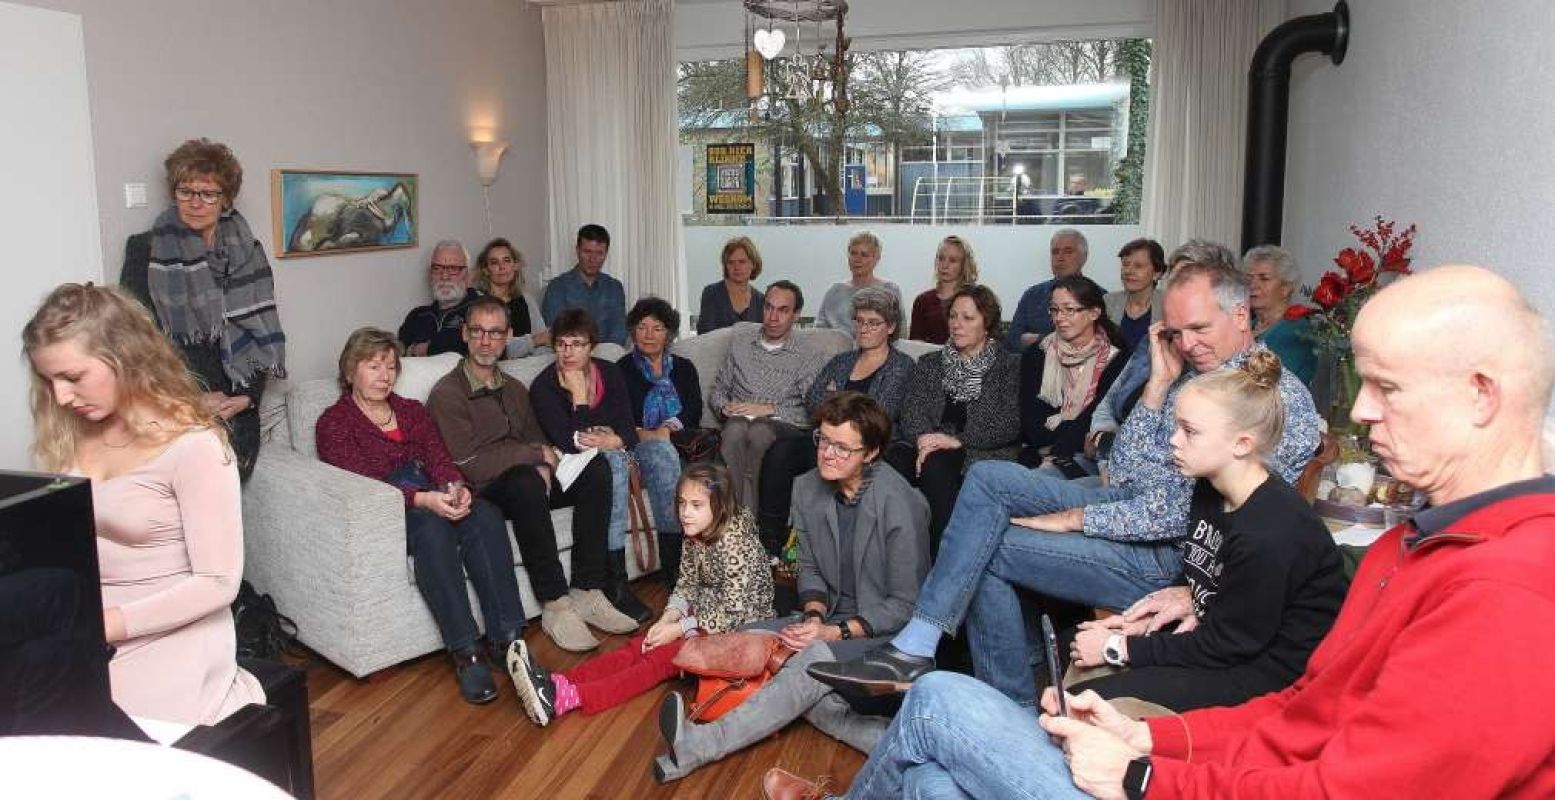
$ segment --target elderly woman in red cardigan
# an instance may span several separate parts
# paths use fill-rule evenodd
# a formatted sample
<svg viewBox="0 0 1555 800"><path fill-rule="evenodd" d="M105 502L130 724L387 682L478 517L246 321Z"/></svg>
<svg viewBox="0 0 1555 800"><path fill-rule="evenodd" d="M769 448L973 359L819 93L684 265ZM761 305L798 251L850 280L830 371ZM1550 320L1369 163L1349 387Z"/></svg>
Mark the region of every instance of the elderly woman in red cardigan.
<svg viewBox="0 0 1555 800"><path fill-rule="evenodd" d="M400 343L386 331L364 326L351 334L339 358L340 399L322 414L316 425L317 449L323 462L396 486L405 496L407 550L414 560L414 579L454 660L460 693L469 704L484 704L496 698L498 691L478 646L479 633L466 594L465 575L474 586L481 604L492 662L501 666L513 641L520 637L525 618L513 566L514 560L501 511L484 499L474 498L450 458L433 421L421 403L393 394L399 368Z"/></svg>

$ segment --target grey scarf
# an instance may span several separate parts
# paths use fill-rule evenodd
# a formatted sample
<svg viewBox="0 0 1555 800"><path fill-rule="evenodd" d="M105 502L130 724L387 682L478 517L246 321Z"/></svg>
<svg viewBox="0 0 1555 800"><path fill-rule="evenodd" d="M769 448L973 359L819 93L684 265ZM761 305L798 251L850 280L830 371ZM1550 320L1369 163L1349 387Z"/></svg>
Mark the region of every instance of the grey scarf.
<svg viewBox="0 0 1555 800"><path fill-rule="evenodd" d="M995 358L1003 352L997 341L988 340L980 352L972 358L964 358L948 341L941 352L944 369L942 387L948 397L955 402L964 403L976 400L981 396L983 378L994 363Z"/></svg>
<svg viewBox="0 0 1555 800"><path fill-rule="evenodd" d="M158 216L152 230L147 288L164 329L172 340L181 345L219 343L224 370L237 387L248 387L258 372L285 378L285 335L281 328L275 306L272 272L262 249L243 217L235 210L224 212L218 222L214 246L208 247L202 237L178 218L176 209L168 209Z"/></svg>

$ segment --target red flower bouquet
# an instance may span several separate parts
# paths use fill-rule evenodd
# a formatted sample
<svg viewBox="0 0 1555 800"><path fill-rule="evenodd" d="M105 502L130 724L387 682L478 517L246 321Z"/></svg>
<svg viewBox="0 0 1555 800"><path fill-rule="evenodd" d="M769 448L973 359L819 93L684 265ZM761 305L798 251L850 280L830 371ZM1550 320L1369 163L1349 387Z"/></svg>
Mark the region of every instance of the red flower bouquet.
<svg viewBox="0 0 1555 800"><path fill-rule="evenodd" d="M1298 306L1287 312L1288 317L1308 318L1314 343L1322 351L1346 357L1350 349L1350 333L1356 314L1364 303L1386 283L1410 272L1410 255L1416 230L1415 224L1399 231L1394 222L1377 215L1371 227L1350 226L1350 230L1362 246L1345 248L1333 260L1338 269L1326 272L1309 294L1316 307Z"/></svg>

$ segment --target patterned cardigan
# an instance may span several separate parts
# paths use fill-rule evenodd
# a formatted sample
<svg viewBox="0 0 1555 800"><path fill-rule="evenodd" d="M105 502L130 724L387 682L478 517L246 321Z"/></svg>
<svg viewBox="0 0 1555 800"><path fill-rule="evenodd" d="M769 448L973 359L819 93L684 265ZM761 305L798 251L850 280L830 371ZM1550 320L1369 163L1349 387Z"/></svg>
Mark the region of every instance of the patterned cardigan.
<svg viewBox="0 0 1555 800"><path fill-rule="evenodd" d="M391 473L413 461L420 463L428 477L438 485L464 479L452 461L431 416L421 403L391 393L387 400L397 419L402 441L392 441L362 413L347 392L318 418L315 433L317 450L321 461L354 473L385 482ZM406 509L413 508L417 489L409 486L395 485L403 493Z"/></svg>
<svg viewBox="0 0 1555 800"><path fill-rule="evenodd" d="M676 588L666 605L680 610L687 619L695 618L695 625L710 633L727 632L749 623L774 618L773 602L774 590L769 557L757 538L755 521L749 509L737 508L722 537L712 544L705 544L695 539L686 540Z"/></svg>
<svg viewBox="0 0 1555 800"><path fill-rule="evenodd" d="M889 353L886 360L869 379L866 392L880 403L894 424L898 419L914 365L914 359L892 346L888 345ZM845 387L853 369L860 357L861 350L856 349L836 355L823 367L810 386L805 396L805 407L811 415L826 398Z"/></svg>
<svg viewBox="0 0 1555 800"><path fill-rule="evenodd" d="M980 397L968 404L966 429L955 434L967 451L967 464L990 459L1014 460L1020 446L1021 424L1018 406L1019 360L1017 355L1006 351L1000 342L991 339L986 346L997 349L993 362L984 378ZM941 419L947 399L943 386L944 362L940 352L922 356L914 368L901 413L898 439L911 444L922 434L941 430Z"/></svg>

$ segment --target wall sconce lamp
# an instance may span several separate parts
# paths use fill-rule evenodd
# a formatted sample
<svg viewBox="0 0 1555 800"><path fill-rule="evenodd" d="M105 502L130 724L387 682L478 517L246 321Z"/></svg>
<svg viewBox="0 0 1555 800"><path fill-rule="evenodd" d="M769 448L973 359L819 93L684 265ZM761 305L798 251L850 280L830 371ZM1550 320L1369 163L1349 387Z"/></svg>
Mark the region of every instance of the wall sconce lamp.
<svg viewBox="0 0 1555 800"><path fill-rule="evenodd" d="M498 141L475 141L470 143L475 156L478 175L483 187L490 187L495 181L498 174L501 158L508 146L508 142L504 140Z"/></svg>

